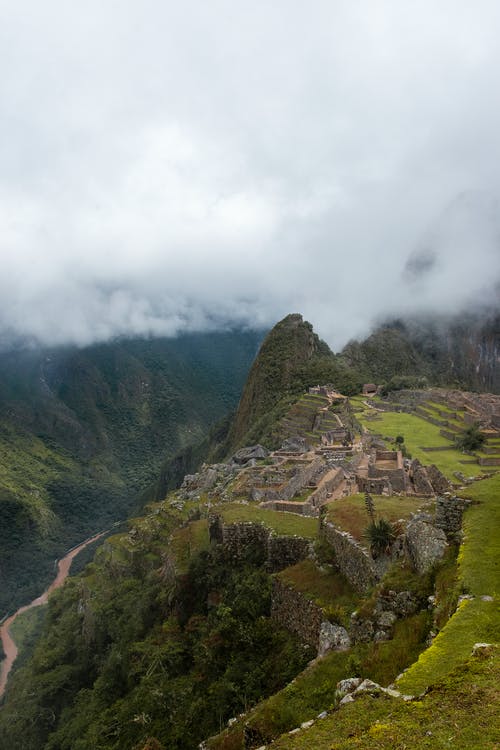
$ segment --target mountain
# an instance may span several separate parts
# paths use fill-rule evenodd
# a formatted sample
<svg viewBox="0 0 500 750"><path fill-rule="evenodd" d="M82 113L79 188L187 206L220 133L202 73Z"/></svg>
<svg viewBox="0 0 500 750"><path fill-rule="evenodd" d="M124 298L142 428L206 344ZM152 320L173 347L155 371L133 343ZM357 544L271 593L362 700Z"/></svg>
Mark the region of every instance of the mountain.
<svg viewBox="0 0 500 750"><path fill-rule="evenodd" d="M347 366L343 360L332 352L326 343L315 334L310 323L304 320L300 314L290 314L274 326L264 340L246 381L229 437L228 451L263 438L267 429L296 397L308 387L323 383L334 383L336 388L347 394L359 392L360 380L355 371Z"/></svg>
<svg viewBox="0 0 500 750"><path fill-rule="evenodd" d="M317 339L309 324L296 315L284 318L266 338L247 379L232 433L265 442L279 422L301 437L281 450L245 450L185 477L182 486L152 505L123 532L107 538L88 567L52 595L38 643L25 648L22 662L10 679L0 711L0 746L39 750L173 750L257 748L274 743L284 750L364 747L445 746L453 735L454 747L494 747L495 692L498 680L498 653L491 644L498 639L497 583L500 474L490 470L500 458L500 435L492 416L500 400L436 388L417 394L416 406L387 412L358 394L347 400L327 388L311 392L307 388L321 372L351 381L352 371ZM467 427L472 405L485 407L487 452L464 456L451 439ZM20 623L24 640L30 623Z"/></svg>
<svg viewBox="0 0 500 750"><path fill-rule="evenodd" d="M225 333L194 334L172 339L147 339L121 340L80 349L24 350L0 353L0 614L38 594L50 576L54 559L79 540L126 517L141 506L139 497L157 477L163 460L188 445L199 441L212 425L234 408L262 333L237 331Z"/></svg>
<svg viewBox="0 0 500 750"><path fill-rule="evenodd" d="M500 393L500 312L489 309L482 312L471 312L453 316L422 316L411 319L400 319L389 322L379 327L365 341L351 341L342 352L342 356L350 366L358 371L365 381L386 382L395 374L409 376L425 376L430 383L448 385L485 392Z"/></svg>

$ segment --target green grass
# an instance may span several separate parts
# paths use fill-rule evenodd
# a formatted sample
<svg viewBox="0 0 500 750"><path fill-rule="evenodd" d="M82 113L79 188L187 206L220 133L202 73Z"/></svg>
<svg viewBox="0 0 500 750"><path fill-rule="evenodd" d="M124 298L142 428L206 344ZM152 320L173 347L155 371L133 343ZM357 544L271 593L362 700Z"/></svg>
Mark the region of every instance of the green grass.
<svg viewBox="0 0 500 750"><path fill-rule="evenodd" d="M364 533L370 521L366 508L363 494L359 493L348 497L333 501L327 505L327 518L342 529L348 532L360 542L365 542ZM383 518L391 522L408 518L426 502L420 498L372 495L375 508L376 519Z"/></svg>
<svg viewBox="0 0 500 750"><path fill-rule="evenodd" d="M449 673L452 668L464 662L476 642L494 642L500 640L500 616L498 604L500 561L500 541L498 535L500 524L500 473L467 489L467 495L477 502L466 511L463 524L464 536L458 559L458 582L462 590L476 597L461 604L431 645L401 679L398 684L401 690L412 693L418 693ZM482 594L495 597L494 601L481 601Z"/></svg>
<svg viewBox="0 0 500 750"><path fill-rule="evenodd" d="M278 573L277 577L300 592L324 609L333 605L353 611L357 600L359 600L359 594L355 593L348 581L339 573L331 569L319 569L312 560L307 559Z"/></svg>
<svg viewBox="0 0 500 750"><path fill-rule="evenodd" d="M497 689L500 673L498 653L494 653L488 658L475 657L462 665L421 700L408 703L382 696L378 698L365 696L316 722L311 729L282 737L272 745L277 750L366 750L404 750L410 748L436 750L496 750L500 743L500 733L498 721L498 694Z"/></svg>
<svg viewBox="0 0 500 750"><path fill-rule="evenodd" d="M464 472L464 466L460 462L464 460L464 455L458 450L448 450L438 454L427 453L420 448L425 447L449 447L451 442L439 434L440 428L415 415L403 413L387 412L379 412L379 417L375 423L365 419L366 414L357 414L359 420L370 430L394 438L398 435L404 435L406 446L412 457L417 458L424 464L437 463L439 454L439 468L448 479L455 480L452 472L459 471Z"/></svg>
<svg viewBox="0 0 500 750"><path fill-rule="evenodd" d="M207 519L201 519L192 522L175 530L172 535L171 544L171 549L175 558L177 571L179 573L186 572L189 566L190 559L201 551L209 548L209 544L208 523Z"/></svg>
<svg viewBox="0 0 500 750"><path fill-rule="evenodd" d="M289 513L269 510L257 507L255 505L237 504L227 504L229 505L213 506L211 511L220 513L226 523L232 523L242 521L246 521L261 522L269 528L274 530L277 534L284 535L295 535L313 539L318 536L318 520L314 518L305 517Z"/></svg>

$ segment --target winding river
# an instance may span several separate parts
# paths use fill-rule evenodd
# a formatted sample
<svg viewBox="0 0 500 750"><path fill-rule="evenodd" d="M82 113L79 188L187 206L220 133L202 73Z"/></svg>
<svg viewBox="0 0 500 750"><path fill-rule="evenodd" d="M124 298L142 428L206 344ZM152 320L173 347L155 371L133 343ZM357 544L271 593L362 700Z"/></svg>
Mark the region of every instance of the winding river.
<svg viewBox="0 0 500 750"><path fill-rule="evenodd" d="M10 633L10 627L19 615L30 609L47 603L49 595L52 591L62 586L69 573L70 568L73 560L83 549L103 536L108 531L104 531L91 537L72 549L62 558L58 561L56 577L42 594L30 603L21 607L4 621L0 627L0 637L5 654L5 658L0 665L0 698L2 697L6 687L8 677L18 653L17 647Z"/></svg>

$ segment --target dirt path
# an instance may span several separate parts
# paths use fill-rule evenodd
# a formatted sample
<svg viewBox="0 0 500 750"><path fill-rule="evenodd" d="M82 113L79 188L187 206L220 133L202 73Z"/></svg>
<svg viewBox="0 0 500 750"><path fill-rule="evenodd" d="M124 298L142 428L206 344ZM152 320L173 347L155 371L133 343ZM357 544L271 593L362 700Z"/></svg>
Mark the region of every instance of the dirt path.
<svg viewBox="0 0 500 750"><path fill-rule="evenodd" d="M10 627L18 616L30 609L47 603L49 595L52 591L60 587L64 582L68 575L73 559L86 547L103 536L108 531L104 531L89 538L71 550L62 558L58 562L57 572L56 576L52 582L44 592L30 603L21 607L12 615L5 620L0 627L0 638L6 655L0 666L0 698L3 694L7 683L8 676L18 653L17 647L10 633Z"/></svg>

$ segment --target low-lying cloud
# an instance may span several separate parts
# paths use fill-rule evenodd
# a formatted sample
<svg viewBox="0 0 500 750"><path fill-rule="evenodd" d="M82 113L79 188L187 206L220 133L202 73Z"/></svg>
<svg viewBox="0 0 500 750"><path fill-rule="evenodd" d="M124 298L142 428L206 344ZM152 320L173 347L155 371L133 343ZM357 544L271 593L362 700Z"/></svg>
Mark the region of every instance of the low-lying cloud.
<svg viewBox="0 0 500 750"><path fill-rule="evenodd" d="M301 311L335 349L385 315L426 311L451 312L480 301L496 303L500 276L500 224L497 198L500 194L500 96L498 87L500 6L494 0L462 3L340 1L253 3L132 1L79 4L6 1L0 5L0 260L0 341L27 339L47 344L88 343L121 335L174 335L181 331L242 325L269 326L289 312Z"/></svg>

